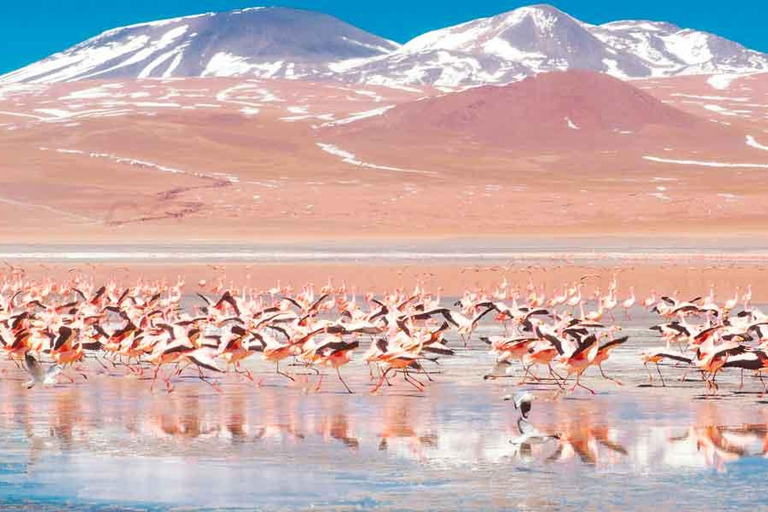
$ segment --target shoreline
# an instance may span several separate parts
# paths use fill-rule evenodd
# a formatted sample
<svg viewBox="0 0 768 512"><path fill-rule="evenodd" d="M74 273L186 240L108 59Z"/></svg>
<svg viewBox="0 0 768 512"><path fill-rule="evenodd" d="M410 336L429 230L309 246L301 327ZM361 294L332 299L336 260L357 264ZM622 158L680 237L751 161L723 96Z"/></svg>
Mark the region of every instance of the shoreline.
<svg viewBox="0 0 768 512"><path fill-rule="evenodd" d="M151 264L211 263L254 264L319 263L384 264L401 264L406 263L426 265L443 263L466 264L481 262L488 264L556 263L607 264L648 263L739 263L768 264L768 251L747 253L641 252L559 252L555 251L543 252L534 251L528 252L371 252L295 251L291 252L242 250L231 252L140 251L136 252L116 251L112 252L94 251L58 252L0 252L0 260L12 263L32 262L109 264L114 263Z"/></svg>
<svg viewBox="0 0 768 512"><path fill-rule="evenodd" d="M577 260L585 262L605 260L625 261L703 260L768 262L768 237L762 238L757 236L703 237L694 236L682 237L655 236L651 237L609 237L589 236L555 237L542 235L494 237L482 236L466 237L462 236L422 238L302 238L217 241L213 240L169 239L164 241L92 242L41 243L37 242L6 242L0 245L0 260L91 262L148 262L163 261L206 262L211 260L226 262L284 262L383 261L450 261L463 262L477 260L499 262L521 260Z"/></svg>
<svg viewBox="0 0 768 512"><path fill-rule="evenodd" d="M369 261L247 263L226 261L193 262L189 261L161 262L93 262L7 261L0 266L0 276L18 276L28 280L63 282L85 278L99 283L112 282L133 286L137 281L156 282L186 281L189 291L211 291L218 286L267 290L278 284L299 287L312 283L318 288L330 282L335 286L345 286L350 293L387 292L396 289L412 290L416 285L444 296L461 296L468 288L492 293L505 279L511 290L517 289L524 294L529 283L553 293L581 281L585 286L585 295L596 289L606 290L615 275L619 284L619 300L626 299L633 287L639 302L654 290L660 294L678 293L681 298L706 295L713 287L720 298L729 298L739 290L744 291L752 285L754 302L768 303L768 262L748 262L731 260L716 262L709 260L690 261L670 260L648 262L622 260L581 263L563 259L559 261L496 263L487 261L445 262Z"/></svg>

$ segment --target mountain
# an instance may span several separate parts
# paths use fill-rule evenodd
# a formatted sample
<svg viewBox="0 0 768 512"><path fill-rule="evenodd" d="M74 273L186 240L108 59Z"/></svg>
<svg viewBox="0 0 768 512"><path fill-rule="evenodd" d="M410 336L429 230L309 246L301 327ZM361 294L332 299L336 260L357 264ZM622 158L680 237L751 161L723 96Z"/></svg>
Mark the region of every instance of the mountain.
<svg viewBox="0 0 768 512"><path fill-rule="evenodd" d="M342 60L367 58L390 53L400 45L365 32L328 15L310 11L281 8L252 8L242 10L183 17L129 26L111 30L55 55L0 78L0 83L23 82L56 82L88 79L164 77L236 76L314 79L330 75L328 64Z"/></svg>
<svg viewBox="0 0 768 512"><path fill-rule="evenodd" d="M580 21L549 5L537 5L521 8L502 14L427 33L412 40L387 56L371 59L345 71L349 80L385 84L426 84L448 87L508 83L536 73L572 69L585 69L602 72L621 78L636 78L708 73L738 72L768 70L768 55L749 50L738 44L708 33L681 29L673 24L643 21L620 21L595 26Z"/></svg>
<svg viewBox="0 0 768 512"><path fill-rule="evenodd" d="M379 116L372 117L334 128L332 132L339 140L360 141L384 147L402 147L406 145L435 145L445 147L493 146L509 150L562 150L583 149L594 152L599 149L625 149L638 146L663 147L664 141L674 140L676 147L702 147L708 144L734 144L743 149L743 136L729 133L726 128L672 107L628 83L601 73L581 70L545 73L506 86L485 86L398 105Z"/></svg>
<svg viewBox="0 0 768 512"><path fill-rule="evenodd" d="M403 46L363 31L330 16L309 11L280 8L256 8L191 16L113 29L65 51L0 78L0 83L29 82L56 82L97 78L119 78L236 76L338 81L396 86L429 85L440 87L460 87L510 83L541 72L583 69L606 73L622 79L712 73L740 73L768 70L768 56L712 34L681 28L671 24L647 21L618 21L595 26L585 23L549 5L536 5L422 34Z"/></svg>

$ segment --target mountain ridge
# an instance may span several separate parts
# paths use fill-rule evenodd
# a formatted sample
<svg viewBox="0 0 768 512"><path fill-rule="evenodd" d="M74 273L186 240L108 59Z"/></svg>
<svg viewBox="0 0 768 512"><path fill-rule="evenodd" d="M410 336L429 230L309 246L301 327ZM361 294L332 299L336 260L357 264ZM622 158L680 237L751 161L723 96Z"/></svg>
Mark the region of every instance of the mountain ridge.
<svg viewBox="0 0 768 512"><path fill-rule="evenodd" d="M258 7L150 21L112 29L47 58L0 77L0 83L49 83L97 78L166 78L206 76L322 80L397 86L424 85L451 88L510 83L542 72L585 69L627 79L699 74L740 73L768 71L768 56L714 34L680 27L664 21L621 20L595 25L586 23L550 5L537 4L421 34L402 45L364 31L334 17L319 12L278 7Z"/></svg>

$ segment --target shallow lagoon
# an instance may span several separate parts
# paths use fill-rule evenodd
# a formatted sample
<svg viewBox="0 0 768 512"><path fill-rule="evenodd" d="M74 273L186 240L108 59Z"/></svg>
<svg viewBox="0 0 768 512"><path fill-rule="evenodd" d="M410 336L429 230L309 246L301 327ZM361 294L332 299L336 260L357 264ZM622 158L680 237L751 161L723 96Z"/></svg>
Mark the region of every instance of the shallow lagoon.
<svg viewBox="0 0 768 512"><path fill-rule="evenodd" d="M377 396L368 393L372 385L365 365L354 360L343 372L356 394L348 395L330 373L320 394L314 391L315 375L299 375L296 384L273 373L273 367L255 359L249 363L260 385L231 375L220 381L220 393L191 374L176 381L170 395L159 386L151 393L148 377L135 377L119 366L106 372L91 364L89 379L47 388L23 389L24 375L9 363L0 383L0 506L33 510L78 507L89 510L118 506L132 509L207 508L251 509L386 510L592 509L695 510L738 508L766 503L760 493L768 467L768 416L759 382L747 376L745 389L738 389L738 372L725 375L718 396L710 396L695 375L681 383L682 368L662 367L669 387L651 386L636 353L659 342L645 328L654 318L637 311L635 320L622 322L631 340L606 363L605 370L625 383L621 387L599 378L593 369L584 382L597 388L596 397L582 390L560 397L551 382L525 384L537 395L530 421L540 430L559 434L560 438L541 445L515 446L508 441L517 435L517 411L500 397L515 389L519 377L482 380L492 366L492 357L478 340L438 366L424 394L397 379Z"/></svg>

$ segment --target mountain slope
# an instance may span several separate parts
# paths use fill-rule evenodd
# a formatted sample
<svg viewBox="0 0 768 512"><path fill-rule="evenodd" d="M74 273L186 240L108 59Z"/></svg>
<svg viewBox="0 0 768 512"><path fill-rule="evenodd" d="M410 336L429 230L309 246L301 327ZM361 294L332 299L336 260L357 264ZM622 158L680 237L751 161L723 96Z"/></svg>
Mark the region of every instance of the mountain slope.
<svg viewBox="0 0 768 512"><path fill-rule="evenodd" d="M695 147L710 144L735 144L743 148L743 136L732 134L721 126L676 109L623 81L591 71L575 70L541 74L507 86L487 86L400 105L379 116L336 128L334 134L341 140L355 140L386 143L385 147L400 147L406 145L478 144L512 150L589 150L625 148L643 145L656 148L665 141L674 140L677 147Z"/></svg>
<svg viewBox="0 0 768 512"><path fill-rule="evenodd" d="M0 78L0 83L21 82L58 82L84 79L213 76L242 76L316 79L330 74L327 64L341 60L368 58L388 53L396 49L398 45L358 29L328 15L309 11L280 8L254 8L220 13L213 13L140 24L111 30L58 54Z"/></svg>

